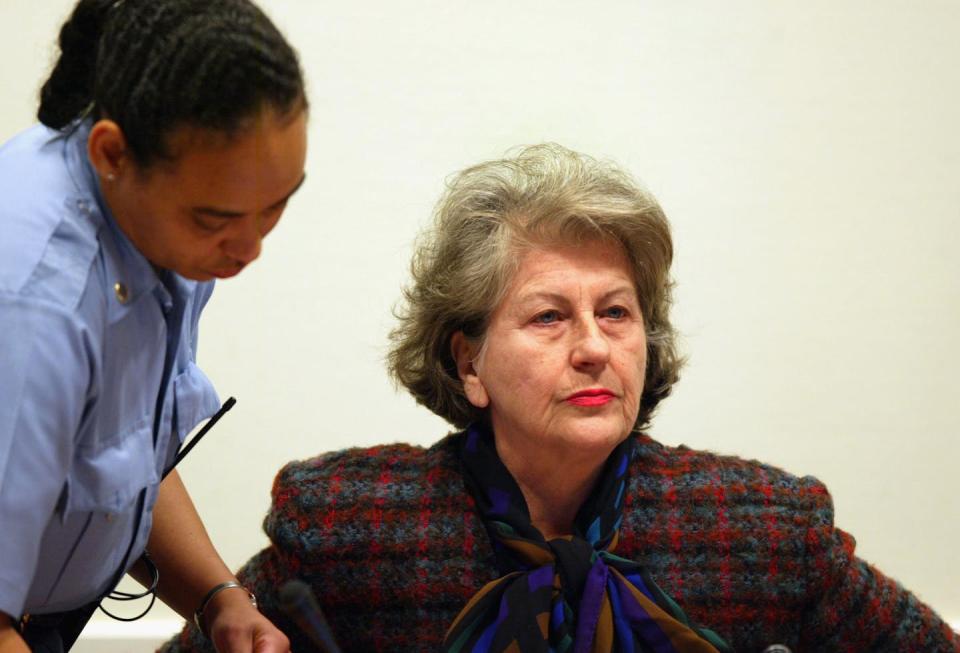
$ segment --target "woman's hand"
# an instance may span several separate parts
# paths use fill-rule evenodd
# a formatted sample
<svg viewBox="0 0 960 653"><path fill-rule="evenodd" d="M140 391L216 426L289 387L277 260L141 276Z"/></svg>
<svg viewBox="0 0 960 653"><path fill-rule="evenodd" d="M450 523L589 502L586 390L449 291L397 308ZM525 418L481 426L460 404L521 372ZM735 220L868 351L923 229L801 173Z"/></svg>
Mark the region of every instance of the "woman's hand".
<svg viewBox="0 0 960 653"><path fill-rule="evenodd" d="M246 593L241 590L227 590L220 593L212 599L204 611L203 626L218 653L290 653L289 639L279 630L251 604Z"/></svg>
<svg viewBox="0 0 960 653"><path fill-rule="evenodd" d="M290 651L288 638L251 604L248 593L240 588L223 588L201 605L209 591L225 582L236 581L213 547L178 473L174 471L163 481L154 511L154 522L147 548L159 571L158 597L173 608L188 621L193 619L194 610L202 608L201 625L219 653L286 653ZM150 578L143 565L136 565L130 573L142 583L149 586Z"/></svg>

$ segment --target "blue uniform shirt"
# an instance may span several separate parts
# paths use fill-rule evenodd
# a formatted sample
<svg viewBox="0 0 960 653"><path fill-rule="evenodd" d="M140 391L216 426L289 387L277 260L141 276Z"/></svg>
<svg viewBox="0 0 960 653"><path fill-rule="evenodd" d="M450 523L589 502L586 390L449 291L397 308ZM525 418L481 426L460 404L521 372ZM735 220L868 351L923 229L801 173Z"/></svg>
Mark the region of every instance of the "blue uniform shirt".
<svg viewBox="0 0 960 653"><path fill-rule="evenodd" d="M23 613L47 613L78 607L106 591L134 538L131 564L144 549L161 476L191 428L214 413L220 404L212 385L195 364L198 318L213 289L213 283L197 283L168 272L157 273L118 228L101 197L98 181L85 153L90 124L86 122L67 135L37 125L0 147L0 611L16 617ZM138 496L146 488L144 510L138 515Z"/></svg>

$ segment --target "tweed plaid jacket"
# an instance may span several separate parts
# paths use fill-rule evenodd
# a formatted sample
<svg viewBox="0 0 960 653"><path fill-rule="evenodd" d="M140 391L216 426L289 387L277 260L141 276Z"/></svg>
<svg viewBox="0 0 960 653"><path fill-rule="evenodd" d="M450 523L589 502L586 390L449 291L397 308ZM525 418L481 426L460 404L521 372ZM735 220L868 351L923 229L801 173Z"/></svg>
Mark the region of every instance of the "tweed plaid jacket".
<svg viewBox="0 0 960 653"><path fill-rule="evenodd" d="M832 502L826 488L814 478L798 478L761 463L664 445L638 435L618 554L645 564L659 585L696 621L715 630L739 652L758 653L774 642L788 645L796 652L903 652L944 653L960 651L960 638L928 607L902 587L854 555L854 539L833 526ZM239 572L239 578L258 595L263 612L290 636L294 652L316 650L278 608L277 590L285 581L298 577L312 586L344 651L438 651L445 632L468 599L486 583L498 577L490 542L463 484L458 466L456 433L428 449L399 444L334 452L283 467L274 484L272 508L264 523L272 545L252 558ZM169 653L214 650L190 625L163 649Z"/></svg>

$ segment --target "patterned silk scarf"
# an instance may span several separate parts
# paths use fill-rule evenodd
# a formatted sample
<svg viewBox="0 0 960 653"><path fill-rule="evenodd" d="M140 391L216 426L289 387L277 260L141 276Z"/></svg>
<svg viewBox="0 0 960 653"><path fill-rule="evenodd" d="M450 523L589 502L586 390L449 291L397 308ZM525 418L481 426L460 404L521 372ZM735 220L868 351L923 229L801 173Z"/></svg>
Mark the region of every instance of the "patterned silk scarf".
<svg viewBox="0 0 960 653"><path fill-rule="evenodd" d="M732 653L732 649L714 632L693 626L676 603L657 586L641 565L615 555L634 439L629 437L612 452L594 489L576 516L573 536L547 541L532 524L522 492L498 456L489 427L474 424L468 430L460 451L464 480L476 503L490 535L502 576L479 590L458 615L445 636L443 651L454 653L520 652L525 653L644 653Z"/></svg>

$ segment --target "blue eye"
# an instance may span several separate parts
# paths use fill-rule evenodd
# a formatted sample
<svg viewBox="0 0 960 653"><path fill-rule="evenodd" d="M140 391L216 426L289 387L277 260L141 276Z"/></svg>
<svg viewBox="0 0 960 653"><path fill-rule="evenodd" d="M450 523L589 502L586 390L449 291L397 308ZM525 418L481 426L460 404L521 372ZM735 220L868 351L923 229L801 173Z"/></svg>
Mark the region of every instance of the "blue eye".
<svg viewBox="0 0 960 653"><path fill-rule="evenodd" d="M534 318L534 322L541 324L551 324L556 322L560 320L560 315L558 311L554 310L550 310L539 314Z"/></svg>
<svg viewBox="0 0 960 653"><path fill-rule="evenodd" d="M627 317L628 313L626 309L622 307L618 306L607 308L603 313L606 317L617 320Z"/></svg>

